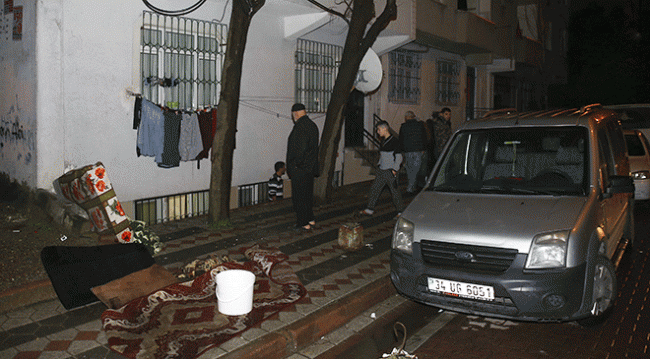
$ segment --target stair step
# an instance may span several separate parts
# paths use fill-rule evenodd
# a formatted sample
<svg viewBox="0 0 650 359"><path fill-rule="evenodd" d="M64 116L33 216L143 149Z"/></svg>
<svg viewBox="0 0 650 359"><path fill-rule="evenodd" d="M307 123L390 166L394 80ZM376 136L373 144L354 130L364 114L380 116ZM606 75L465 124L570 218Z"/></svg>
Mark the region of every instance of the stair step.
<svg viewBox="0 0 650 359"><path fill-rule="evenodd" d="M386 299L396 294L395 290L387 275L365 285L330 304L325 306L301 319L260 337L244 346L219 357L219 359L282 359L294 355L297 351L308 347L334 331L344 326L353 318Z"/></svg>
<svg viewBox="0 0 650 359"><path fill-rule="evenodd" d="M393 348L398 348L402 345L403 337L403 328L397 327L398 335L393 331L397 321L405 326L407 339L404 348L407 352L411 353L434 334L452 318L453 314L444 313L436 308L413 302L397 294L394 294L355 317L347 324L330 333L311 345L299 351L287 359L340 359L344 358L365 359L372 359L381 358L383 353L390 353Z"/></svg>

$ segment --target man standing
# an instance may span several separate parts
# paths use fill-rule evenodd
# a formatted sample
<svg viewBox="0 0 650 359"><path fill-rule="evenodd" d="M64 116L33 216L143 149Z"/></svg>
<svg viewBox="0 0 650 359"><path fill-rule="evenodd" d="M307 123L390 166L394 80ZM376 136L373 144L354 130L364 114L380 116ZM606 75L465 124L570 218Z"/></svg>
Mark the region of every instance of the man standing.
<svg viewBox="0 0 650 359"><path fill-rule="evenodd" d="M451 128L451 109L446 107L440 111L438 115L433 122L433 138L435 142L434 149L434 153L435 161L440 156L444 148L452 133Z"/></svg>
<svg viewBox="0 0 650 359"><path fill-rule="evenodd" d="M303 230L310 230L315 224L315 219L313 211L313 203L314 177L318 176L319 172L318 157L318 140L319 134L318 129L314 122L306 115L306 110L304 104L296 103L291 107L292 118L294 126L288 139L286 162L287 174L291 180L292 190L292 199L293 207L297 217L297 221L296 228Z"/></svg>
<svg viewBox="0 0 650 359"><path fill-rule="evenodd" d="M415 193L418 185L424 187L424 179L418 177L425 153L427 140L424 124L416 119L415 114L411 111L406 111L405 116L405 121L401 126L399 136L400 148L404 155L405 167L407 174L407 192L411 194Z"/></svg>

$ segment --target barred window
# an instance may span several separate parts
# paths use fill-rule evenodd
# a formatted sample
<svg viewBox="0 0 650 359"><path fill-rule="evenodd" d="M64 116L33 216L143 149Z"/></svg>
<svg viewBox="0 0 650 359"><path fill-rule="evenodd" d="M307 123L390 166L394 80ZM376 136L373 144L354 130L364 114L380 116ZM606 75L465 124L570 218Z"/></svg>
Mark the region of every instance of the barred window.
<svg viewBox="0 0 650 359"><path fill-rule="evenodd" d="M458 61L444 60L437 60L436 102L440 105L458 105L460 98L459 84L460 82L460 65Z"/></svg>
<svg viewBox="0 0 650 359"><path fill-rule="evenodd" d="M227 30L224 24L181 17L164 16L144 10L141 31L141 90L143 97L155 103L169 107L189 110L216 105L218 100Z"/></svg>
<svg viewBox="0 0 650 359"><path fill-rule="evenodd" d="M389 101L397 103L407 103L418 104L420 96L420 78L421 56L419 53L402 50L390 51L389 80Z"/></svg>
<svg viewBox="0 0 650 359"><path fill-rule="evenodd" d="M298 39L295 55L295 62L296 66L295 71L295 101L305 105L307 112L326 112L327 107L331 98L331 94L337 74L343 48L339 46L302 39Z"/></svg>

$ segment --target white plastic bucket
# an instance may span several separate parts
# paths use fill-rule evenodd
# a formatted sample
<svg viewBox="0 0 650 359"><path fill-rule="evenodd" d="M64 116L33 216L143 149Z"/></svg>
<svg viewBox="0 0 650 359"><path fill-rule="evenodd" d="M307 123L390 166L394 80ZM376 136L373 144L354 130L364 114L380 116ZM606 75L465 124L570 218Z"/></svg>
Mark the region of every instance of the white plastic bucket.
<svg viewBox="0 0 650 359"><path fill-rule="evenodd" d="M219 312L225 315L234 316L247 314L252 310L253 298L253 291L255 280L255 275L250 271L235 269L220 272L216 276L216 294L218 301L218 308Z"/></svg>

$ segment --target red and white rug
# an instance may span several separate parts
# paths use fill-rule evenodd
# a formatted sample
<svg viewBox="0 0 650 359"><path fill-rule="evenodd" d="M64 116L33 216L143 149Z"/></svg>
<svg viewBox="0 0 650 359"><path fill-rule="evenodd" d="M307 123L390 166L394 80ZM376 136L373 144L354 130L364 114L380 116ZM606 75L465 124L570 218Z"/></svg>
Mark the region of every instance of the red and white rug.
<svg viewBox="0 0 650 359"><path fill-rule="evenodd" d="M101 316L104 329L107 335L109 348L128 358L195 358L207 350L221 344L299 300L306 294L306 290L289 266L283 262L289 257L276 249L262 249L255 246L246 250L245 254L251 260L240 264L228 262L190 281L170 285L147 296L136 299L116 310L108 309ZM253 308L249 314L240 316L226 316L218 312L218 304L215 292L215 274L224 269L243 269L251 271L256 275L254 291Z"/></svg>

